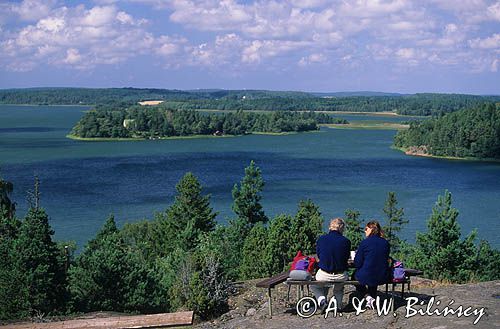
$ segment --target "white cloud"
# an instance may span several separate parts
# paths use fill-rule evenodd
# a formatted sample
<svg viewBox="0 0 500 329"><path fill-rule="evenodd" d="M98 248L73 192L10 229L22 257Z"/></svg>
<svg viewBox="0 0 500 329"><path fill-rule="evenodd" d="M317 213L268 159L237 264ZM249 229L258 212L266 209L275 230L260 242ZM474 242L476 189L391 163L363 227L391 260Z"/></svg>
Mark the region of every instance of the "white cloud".
<svg viewBox="0 0 500 329"><path fill-rule="evenodd" d="M498 2L492 5L487 8L487 13L490 18L497 21L500 21L500 2Z"/></svg>
<svg viewBox="0 0 500 329"><path fill-rule="evenodd" d="M78 49L72 48L71 48L67 50L66 54L66 58L64 59L64 63L71 64L75 64L81 61L82 57L79 52Z"/></svg>
<svg viewBox="0 0 500 329"><path fill-rule="evenodd" d="M490 71L493 72L498 72L499 59L497 57L496 60L495 58L491 64Z"/></svg>
<svg viewBox="0 0 500 329"><path fill-rule="evenodd" d="M94 6L74 5L70 2L52 0L44 1L26 0L21 2L5 2L0 4L0 66L11 69L28 70L42 64L59 65L80 69L91 68L97 65L121 63L141 54L151 56L154 61L165 67L195 66L208 68L223 67L229 70L262 64L284 67L322 63L326 65L355 60L358 64L370 61L392 61L398 65L412 67L418 65L453 65L488 70L498 55L499 34L492 30L492 21L500 21L500 2L488 0L463 0L455 3L445 0L267 0L213 0L93 0ZM162 11L169 27L173 26L177 35L163 35L152 27L155 18L149 21L124 10L123 2L141 3Z"/></svg>
<svg viewBox="0 0 500 329"><path fill-rule="evenodd" d="M412 48L402 48L398 50L397 49L396 54L397 56L404 59L411 59L415 57L415 50Z"/></svg>
<svg viewBox="0 0 500 329"><path fill-rule="evenodd" d="M251 16L247 13L244 6L239 4L232 0L213 1L209 0L198 1L172 0L171 5L175 11L169 16L173 22L185 24L190 27L195 27L203 30L216 31L232 28L236 25L244 23L250 20Z"/></svg>
<svg viewBox="0 0 500 329"><path fill-rule="evenodd" d="M139 54L143 54L146 48L149 53L153 40L151 34L141 27L143 20L135 18L126 12L120 11L114 6L98 6L88 9L80 5L75 7L64 7L53 8L50 13L33 24L23 27L16 31L9 31L0 42L0 65L12 70L29 70L39 65L48 64L57 66L66 65L79 69L86 69L101 64L116 64L124 61ZM29 65L19 64L24 62L31 64Z"/></svg>
<svg viewBox="0 0 500 329"><path fill-rule="evenodd" d="M327 58L324 54L320 53L315 53L308 56L304 57L301 58L299 62L298 61L299 66L307 66L313 64L317 64L326 63L328 59Z"/></svg>
<svg viewBox="0 0 500 329"><path fill-rule="evenodd" d="M27 21L35 21L39 19L48 15L53 7L57 2L54 0L25 0L19 3L15 3L11 4L10 10L14 13L18 15L22 20Z"/></svg>
<svg viewBox="0 0 500 329"><path fill-rule="evenodd" d="M85 11L84 15L81 19L80 23L81 25L92 26L96 27L113 23L117 18L117 10L115 6L105 6L101 7L97 6ZM120 20L122 23L124 22Z"/></svg>
<svg viewBox="0 0 500 329"><path fill-rule="evenodd" d="M304 49L308 44L307 42L282 40L254 40L251 44L243 49L242 56L242 63L260 63L264 59L279 56L290 52L296 50L300 49Z"/></svg>
<svg viewBox="0 0 500 329"><path fill-rule="evenodd" d="M477 38L469 41L471 48L488 49L500 49L500 33L496 33L490 37L482 39L481 38Z"/></svg>

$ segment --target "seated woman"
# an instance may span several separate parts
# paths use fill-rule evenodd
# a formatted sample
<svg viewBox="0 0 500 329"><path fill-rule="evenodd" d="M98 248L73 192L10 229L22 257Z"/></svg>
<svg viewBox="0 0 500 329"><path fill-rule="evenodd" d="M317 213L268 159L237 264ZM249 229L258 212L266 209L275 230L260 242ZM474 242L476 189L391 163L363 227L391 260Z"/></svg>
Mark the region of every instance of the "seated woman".
<svg viewBox="0 0 500 329"><path fill-rule="evenodd" d="M351 241L342 235L346 224L341 218L336 218L331 220L329 227L329 233L319 237L317 243L317 255L319 259L319 269L316 274L316 280L322 281L348 280L348 276L347 272L348 266L348 260L350 253ZM328 294L328 288L313 286L311 288L322 311L327 307L328 302L326 298ZM344 287L342 283L333 284L333 293L336 299L338 308L342 309L342 302Z"/></svg>
<svg viewBox="0 0 500 329"><path fill-rule="evenodd" d="M366 224L365 231L366 238L361 242L355 256L354 263L356 268L355 277L361 285L356 288L365 298L367 302L367 307L372 308L376 297L378 285L386 283L390 277L389 259L390 247L388 241L384 239L382 230L380 224L376 221L371 221Z"/></svg>

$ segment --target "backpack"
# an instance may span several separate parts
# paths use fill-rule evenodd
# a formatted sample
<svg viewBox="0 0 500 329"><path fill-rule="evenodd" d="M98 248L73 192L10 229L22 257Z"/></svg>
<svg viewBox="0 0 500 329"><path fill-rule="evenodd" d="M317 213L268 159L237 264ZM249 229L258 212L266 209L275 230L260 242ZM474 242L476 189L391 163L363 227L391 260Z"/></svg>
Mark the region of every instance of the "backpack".
<svg viewBox="0 0 500 329"><path fill-rule="evenodd" d="M402 262L400 261L394 261L393 266L393 282L401 282L405 280L405 270Z"/></svg>
<svg viewBox="0 0 500 329"><path fill-rule="evenodd" d="M292 262L290 270L299 270L306 271L312 274L314 270L316 263L316 258L304 255L303 255L301 251L298 251Z"/></svg>

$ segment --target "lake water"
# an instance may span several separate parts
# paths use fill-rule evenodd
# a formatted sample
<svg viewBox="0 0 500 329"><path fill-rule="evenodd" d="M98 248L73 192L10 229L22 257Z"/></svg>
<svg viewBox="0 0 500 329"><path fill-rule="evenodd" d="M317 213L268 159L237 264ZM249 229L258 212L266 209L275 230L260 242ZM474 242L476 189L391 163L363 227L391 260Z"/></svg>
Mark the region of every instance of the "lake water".
<svg viewBox="0 0 500 329"><path fill-rule="evenodd" d="M410 157L390 148L395 131L387 130L356 130L323 128L320 132L305 133L279 136L254 135L228 138L210 138L175 140L103 142L86 142L69 140L65 136L82 115L85 107L0 106L0 168L2 177L14 183L13 199L18 203L18 215L23 216L26 210L26 191L32 188L34 175L38 175L41 181L42 205L48 212L58 240L76 240L80 247L95 234L110 213L114 214L119 224L152 217L154 212L164 210L173 200L176 183L186 171L191 171L200 179L206 192L211 194L212 207L219 213L218 220L224 222L233 215L231 211L231 188L243 177L244 168L253 159L261 169L266 183L263 199L264 208L269 217L281 213L295 213L299 199L309 198L319 205L325 219L343 215L345 208L359 209L363 219L382 218L382 210L388 191L394 191L410 222L402 233L403 237L414 242L416 231L426 230L426 222L438 195L448 188L452 192L455 206L460 212L459 221L464 234L477 227L480 237L489 240L495 247L500 247L500 164L494 163L444 160ZM370 116L344 116L348 119L381 120ZM382 118L387 121L407 120L399 118Z"/></svg>

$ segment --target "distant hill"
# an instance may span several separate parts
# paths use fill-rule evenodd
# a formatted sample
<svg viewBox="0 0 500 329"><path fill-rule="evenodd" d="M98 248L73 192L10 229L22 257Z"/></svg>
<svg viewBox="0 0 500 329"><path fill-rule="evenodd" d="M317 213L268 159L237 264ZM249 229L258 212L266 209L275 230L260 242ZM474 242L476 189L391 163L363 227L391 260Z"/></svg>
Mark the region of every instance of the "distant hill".
<svg viewBox="0 0 500 329"><path fill-rule="evenodd" d="M375 96L395 96L393 97L402 96L406 94L394 93L379 92L369 91L352 91L350 92L312 92L311 94L318 97L343 97L364 96L370 97Z"/></svg>
<svg viewBox="0 0 500 329"><path fill-rule="evenodd" d="M87 105L96 106L109 105L121 107L126 107L134 105L142 101L161 101L166 108L177 110L204 110L235 111L239 110L248 111L256 110L265 111L339 111L362 112L379 112L388 111L406 115L436 116L463 109L476 107L486 103L500 102L500 96L480 96L474 95L429 93L409 94L389 93L365 91L353 92L312 93L296 91L241 90L208 89L190 90L176 90L149 88L31 88L27 89L8 89L0 90L0 104L66 105Z"/></svg>

